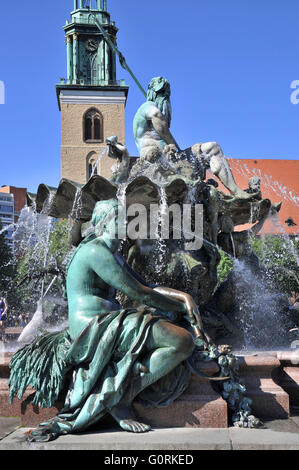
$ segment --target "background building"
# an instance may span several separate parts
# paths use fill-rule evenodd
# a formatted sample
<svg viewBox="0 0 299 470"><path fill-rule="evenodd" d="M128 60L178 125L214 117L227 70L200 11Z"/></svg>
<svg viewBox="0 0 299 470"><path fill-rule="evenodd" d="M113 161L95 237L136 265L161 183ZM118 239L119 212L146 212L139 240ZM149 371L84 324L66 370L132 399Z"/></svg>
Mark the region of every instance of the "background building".
<svg viewBox="0 0 299 470"><path fill-rule="evenodd" d="M116 134L121 142L125 144L125 108L128 92L128 88L123 81L116 81L116 54L110 48L95 23L94 14L115 45L118 28L110 20L110 15L107 11L107 1L89 1L75 0L70 22L66 22L64 29L66 37L67 53L67 79L61 79L61 83L57 87L58 106L61 112L61 176L83 184L87 182L92 173L98 158L106 145L106 138ZM110 177L111 160L105 155L99 163L98 170L100 174ZM85 8L87 3L92 9Z"/></svg>
<svg viewBox="0 0 299 470"><path fill-rule="evenodd" d="M27 188L19 188L11 186L2 186L0 189L0 217L2 229L6 228L5 235L8 242L13 248L13 235L15 226L14 224L18 222L19 217L22 210L26 204L26 196Z"/></svg>
<svg viewBox="0 0 299 470"><path fill-rule="evenodd" d="M0 192L0 212L1 230L5 229L5 237L9 245L13 248L13 243L14 219L14 194L7 194Z"/></svg>
<svg viewBox="0 0 299 470"><path fill-rule="evenodd" d="M0 192L3 193L13 195L14 199L14 222L17 222L19 218L21 212L24 207L25 207L26 203L26 198L27 188L19 188L12 186L3 186L0 188Z"/></svg>

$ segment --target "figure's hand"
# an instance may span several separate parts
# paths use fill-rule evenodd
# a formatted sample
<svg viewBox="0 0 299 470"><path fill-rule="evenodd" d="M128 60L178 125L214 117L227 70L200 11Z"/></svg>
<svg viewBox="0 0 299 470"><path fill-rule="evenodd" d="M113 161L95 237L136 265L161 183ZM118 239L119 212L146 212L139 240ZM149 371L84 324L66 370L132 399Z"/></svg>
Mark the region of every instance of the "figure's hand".
<svg viewBox="0 0 299 470"><path fill-rule="evenodd" d="M175 298L181 301L183 307L182 312L178 314L182 319L182 316L188 319L190 323L194 328L198 336L204 336L209 342L209 339L203 330L203 326L199 310L196 303L191 295L187 293L173 289L165 287L156 287L154 290L162 294L163 295ZM177 313L173 314L177 316Z"/></svg>
<svg viewBox="0 0 299 470"><path fill-rule="evenodd" d="M204 329L200 313L197 305L192 296L188 294L185 294L186 301L185 302L187 316L190 322L197 334L197 339L201 338L204 346L205 348L211 341L210 337L204 331Z"/></svg>

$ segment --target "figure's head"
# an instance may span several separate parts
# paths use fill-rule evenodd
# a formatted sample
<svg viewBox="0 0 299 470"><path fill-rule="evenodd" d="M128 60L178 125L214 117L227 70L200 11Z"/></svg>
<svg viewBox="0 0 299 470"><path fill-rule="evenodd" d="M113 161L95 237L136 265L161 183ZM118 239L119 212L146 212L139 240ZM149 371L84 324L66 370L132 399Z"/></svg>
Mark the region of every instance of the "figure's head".
<svg viewBox="0 0 299 470"><path fill-rule="evenodd" d="M154 77L151 81L148 87L147 97L147 101L151 101L155 103L164 116L168 123L170 128L171 121L171 117L172 113L170 98L171 94L170 82L166 79L162 77Z"/></svg>
<svg viewBox="0 0 299 470"><path fill-rule="evenodd" d="M252 191L257 192L259 192L261 188L261 178L260 178L256 176L251 178L250 177L249 183L249 187Z"/></svg>
<svg viewBox="0 0 299 470"><path fill-rule="evenodd" d="M97 237L103 239L109 248L114 252L117 248L119 243L118 234L118 199L108 199L110 200L99 201L95 206L92 217L92 223L95 228L95 233Z"/></svg>

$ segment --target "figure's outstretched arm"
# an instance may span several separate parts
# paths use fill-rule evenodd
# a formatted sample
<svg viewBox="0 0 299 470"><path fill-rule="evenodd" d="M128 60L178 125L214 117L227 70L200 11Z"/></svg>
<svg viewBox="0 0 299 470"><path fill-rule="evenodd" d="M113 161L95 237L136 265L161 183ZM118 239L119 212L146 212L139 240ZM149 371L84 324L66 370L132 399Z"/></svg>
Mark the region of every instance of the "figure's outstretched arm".
<svg viewBox="0 0 299 470"><path fill-rule="evenodd" d="M113 253L99 241L98 249L95 247L90 254L88 261L91 267L104 282L115 289L120 291L133 300L157 309L167 312L176 312L186 314L187 312L187 308L185 303L179 300L161 294L141 283L126 269L119 263Z"/></svg>
<svg viewBox="0 0 299 470"><path fill-rule="evenodd" d="M240 188L238 186L234 178L229 162L223 154L222 150L219 145L215 142L211 142L207 143L201 144L201 151L209 163L211 172L216 176L217 176L222 183L230 192L234 197L245 199L251 199L254 195L247 193Z"/></svg>
<svg viewBox="0 0 299 470"><path fill-rule="evenodd" d="M154 288L154 290L162 294L181 301L184 302L187 308L187 313L190 323L196 331L198 337L201 337L204 332L204 329L200 313L196 304L192 296L187 293L166 287L159 287Z"/></svg>

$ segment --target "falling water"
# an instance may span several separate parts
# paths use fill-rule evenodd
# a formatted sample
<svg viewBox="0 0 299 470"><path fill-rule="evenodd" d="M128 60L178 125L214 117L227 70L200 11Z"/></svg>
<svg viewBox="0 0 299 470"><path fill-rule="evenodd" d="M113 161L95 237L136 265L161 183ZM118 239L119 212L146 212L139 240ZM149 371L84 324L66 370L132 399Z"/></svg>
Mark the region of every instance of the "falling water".
<svg viewBox="0 0 299 470"><path fill-rule="evenodd" d="M234 240L232 232L231 234L230 232L231 244L232 242L233 256L235 260L237 256L236 255L236 249Z"/></svg>
<svg viewBox="0 0 299 470"><path fill-rule="evenodd" d="M127 183L121 183L123 184L119 184L116 196L119 202L119 205L124 208L126 207L126 195Z"/></svg>
<svg viewBox="0 0 299 470"><path fill-rule="evenodd" d="M126 192L128 183L123 183L118 186L117 194L116 196L118 201L119 211L118 217L119 223L118 232L119 230L119 237L121 240L119 249L121 251L125 241L126 237L126 228L127 224L126 211Z"/></svg>
<svg viewBox="0 0 299 470"><path fill-rule="evenodd" d="M50 233L51 227L51 220L48 220L46 236L45 247L44 258L44 262L43 264L44 270L46 269L48 256L49 244ZM44 296L44 286L45 282L43 278L41 290L41 298L45 297Z"/></svg>
<svg viewBox="0 0 299 470"><path fill-rule="evenodd" d="M72 209L71 213L70 218L75 219L80 219L80 217L82 209L82 192L81 188L77 188L76 192Z"/></svg>
<svg viewBox="0 0 299 470"><path fill-rule="evenodd" d="M15 229L16 224L15 223L11 223L13 224L10 224L6 226L2 229L0 231L0 235L2 235L2 234Z"/></svg>
<svg viewBox="0 0 299 470"><path fill-rule="evenodd" d="M65 313L65 305L56 308L56 299L59 303L59 295L62 300L62 293L60 289L60 283L56 282L59 277L53 273L53 277L47 273L48 269L53 270L57 269L56 258L49 252L50 244L50 237L52 232L56 227L56 221L47 215L48 210L52 202L53 195L45 201L41 214L37 213L34 206L23 208L15 228L13 236L15 251L15 255L23 267L24 275L20 270L18 281L18 286L24 300L20 305L19 310L15 312L10 309L9 318L11 326L16 326L17 316L21 313L29 312L34 304L38 305L31 321L28 325L27 332L19 339L22 341L39 334L41 329L48 329L55 321L57 329L61 327L60 314L63 321ZM47 301L50 307L47 295L52 292L53 303L51 303L53 313L55 307L55 315L45 321L43 310L44 303ZM6 343L6 350L9 351L18 347L14 344ZM22 311L23 308L27 309Z"/></svg>
<svg viewBox="0 0 299 470"><path fill-rule="evenodd" d="M279 347L284 347L289 345L287 332L289 328L287 315L288 303L286 298L280 294L269 291L262 278L256 276L245 262L235 259L234 264L233 279L234 285L235 301L237 309L235 313L237 322L244 337L244 347L247 349L271 349Z"/></svg>
<svg viewBox="0 0 299 470"><path fill-rule="evenodd" d="M48 293L57 279L58 276L54 276L54 277L48 287L45 293L44 293L43 297L46 297Z"/></svg>
<svg viewBox="0 0 299 470"><path fill-rule="evenodd" d="M36 240L35 234L37 227L38 216L35 211L35 207L30 207L26 206L26 207L22 209L20 216L16 225L13 237L18 246L18 251L23 252L27 247L35 244Z"/></svg>
<svg viewBox="0 0 299 470"><path fill-rule="evenodd" d="M92 178L95 174L99 174L98 167L100 162L103 157L108 151L108 146L106 146L99 155L95 164L93 168L92 173L90 178Z"/></svg>
<svg viewBox="0 0 299 470"><path fill-rule="evenodd" d="M166 248L166 243L162 235L162 229L161 229L163 222L168 215L168 203L165 188L161 186L159 189L160 202L159 213L159 220L157 228L157 241L155 244L156 259L155 262L156 271L158 275L162 274L165 262L165 257L167 246Z"/></svg>

